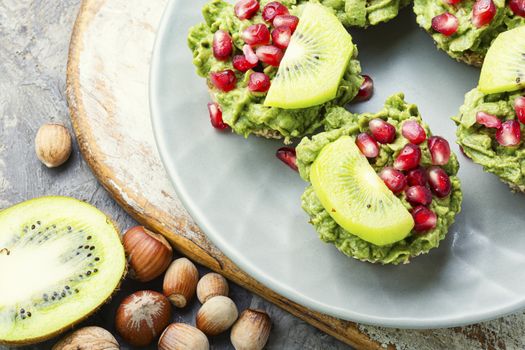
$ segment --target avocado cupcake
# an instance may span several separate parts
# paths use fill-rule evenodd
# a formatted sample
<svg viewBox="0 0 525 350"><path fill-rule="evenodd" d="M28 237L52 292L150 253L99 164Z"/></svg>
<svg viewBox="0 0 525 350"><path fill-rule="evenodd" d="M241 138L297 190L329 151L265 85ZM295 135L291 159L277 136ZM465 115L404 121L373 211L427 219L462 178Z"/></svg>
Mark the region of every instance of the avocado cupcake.
<svg viewBox="0 0 525 350"><path fill-rule="evenodd" d="M525 8L522 0L512 0L507 2L503 0L414 0L414 11L417 16L417 21L433 38L439 48L445 51L453 58L475 66L481 66L488 49L495 38L501 33L525 24Z"/></svg>
<svg viewBox="0 0 525 350"><path fill-rule="evenodd" d="M429 127L423 122L416 106L405 102L403 94L396 94L387 99L384 109L375 114L353 114L340 107L331 107L326 118L326 131L310 138L304 138L297 148L297 165L302 178L311 184L302 195L302 207L310 217L310 221L323 241L334 244L344 254L362 261L386 264L408 263L410 259L437 247L448 231L461 209L462 195L457 174L459 166L456 156L451 153L447 140L430 134Z"/></svg>
<svg viewBox="0 0 525 350"><path fill-rule="evenodd" d="M193 55L193 62L199 75L207 79L210 92L215 102L209 105L210 116L213 126L219 129L225 129L229 126L235 133L247 136L251 134L268 138L284 139L287 144L292 139L311 134L322 125L325 108L330 106L347 104L355 98L363 81L360 65L357 59L357 49L348 33L333 13L322 5L311 3L299 6L294 5L295 1L270 2L265 0L240 0L234 5L222 0L211 0L202 10L205 21L190 29L188 43Z"/></svg>

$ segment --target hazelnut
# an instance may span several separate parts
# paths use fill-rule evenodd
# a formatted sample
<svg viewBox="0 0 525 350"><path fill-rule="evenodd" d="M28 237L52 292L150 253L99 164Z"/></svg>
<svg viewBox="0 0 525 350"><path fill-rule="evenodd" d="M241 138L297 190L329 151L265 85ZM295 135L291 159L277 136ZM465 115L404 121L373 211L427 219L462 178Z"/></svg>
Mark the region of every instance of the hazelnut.
<svg viewBox="0 0 525 350"><path fill-rule="evenodd" d="M165 275L163 283L163 292L177 308L181 308L185 307L195 293L199 276L198 270L192 262L186 258L181 258L172 262Z"/></svg>
<svg viewBox="0 0 525 350"><path fill-rule="evenodd" d="M215 273L208 273L200 279L197 285L197 296L199 301L203 304L212 297L220 295L224 296L228 296L229 290L228 282L224 277L219 274Z"/></svg>
<svg viewBox="0 0 525 350"><path fill-rule="evenodd" d="M209 343L205 334L195 327L181 323L171 323L162 334L157 345L159 350L209 350Z"/></svg>
<svg viewBox="0 0 525 350"><path fill-rule="evenodd" d="M123 243L128 259L131 268L130 273L131 278L135 279L142 282L147 282L152 280L159 276L168 268L173 256L172 248L166 239L162 235L152 232L141 226L137 226L129 229L125 234L123 239Z"/></svg>
<svg viewBox="0 0 525 350"><path fill-rule="evenodd" d="M230 328L237 318L238 316L238 311L236 305L230 298L223 296L217 296L212 298L211 298L205 303L201 307L198 311L196 317L196 326L207 335L214 336L219 334Z"/></svg>
<svg viewBox="0 0 525 350"><path fill-rule="evenodd" d="M116 350L120 349L118 342L111 333L104 329L99 327L84 327L70 334L61 340L52 347L52 350Z"/></svg>
<svg viewBox="0 0 525 350"><path fill-rule="evenodd" d="M72 151L72 141L71 136L67 128L60 124L46 124L41 126L37 133L35 140L35 149L38 159L49 168L57 167L65 163L68 159Z"/></svg>
<svg viewBox="0 0 525 350"><path fill-rule="evenodd" d="M151 343L165 328L170 322L172 310L171 304L167 298L158 292L146 290L137 292L132 294L123 300L116 312L115 326L117 331L125 341L134 346L145 346Z"/></svg>
<svg viewBox="0 0 525 350"><path fill-rule="evenodd" d="M246 309L248 310L243 311L237 321L233 326L230 338L233 345L236 350L262 350L267 343L271 328L271 320L267 313L261 310Z"/></svg>

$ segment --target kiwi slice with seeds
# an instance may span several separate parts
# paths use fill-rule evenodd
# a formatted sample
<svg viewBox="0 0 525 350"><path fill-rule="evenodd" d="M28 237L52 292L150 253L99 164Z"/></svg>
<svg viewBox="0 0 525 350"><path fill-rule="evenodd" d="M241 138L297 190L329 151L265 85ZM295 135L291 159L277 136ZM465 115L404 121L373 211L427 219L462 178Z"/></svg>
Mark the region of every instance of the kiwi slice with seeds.
<svg viewBox="0 0 525 350"><path fill-rule="evenodd" d="M479 82L479 90L486 94L509 92L525 88L525 25L502 33L498 36L491 46L486 56L482 69Z"/></svg>
<svg viewBox="0 0 525 350"><path fill-rule="evenodd" d="M110 219L97 209L86 203L68 197L43 197L19 204L0 212L0 344L17 345L30 344L46 340L70 328L87 317L108 300L119 285L126 271L125 253L118 232Z"/></svg>
<svg viewBox="0 0 525 350"><path fill-rule="evenodd" d="M332 12L322 5L314 3L309 3L302 6L299 24L291 38L289 45L281 62L277 73L273 80L263 105L288 109L294 109L305 108L320 105L335 98L337 94L339 85L342 78L355 49L350 35Z"/></svg>
<svg viewBox="0 0 525 350"><path fill-rule="evenodd" d="M414 227L414 222L412 217L401 201L384 183L355 144L355 139L349 136L343 136L323 148L311 167L310 178L314 191L324 207L330 215L341 227L364 240L379 246L383 246L397 242L407 237Z"/></svg>

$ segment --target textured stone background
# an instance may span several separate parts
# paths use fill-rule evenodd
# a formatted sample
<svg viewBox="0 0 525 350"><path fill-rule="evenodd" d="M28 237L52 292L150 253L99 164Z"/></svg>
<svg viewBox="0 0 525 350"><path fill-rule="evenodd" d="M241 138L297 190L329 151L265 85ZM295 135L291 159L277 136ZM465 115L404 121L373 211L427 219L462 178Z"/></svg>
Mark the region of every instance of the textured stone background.
<svg viewBox="0 0 525 350"><path fill-rule="evenodd" d="M55 170L50 170L41 165L34 154L33 147L34 136L40 125L47 122L62 122L70 128L69 115L65 97L65 83L67 56L70 35L79 6L80 0L0 0L0 209L24 200L43 195L61 195L72 196L89 202L112 216L122 229L132 226L134 222L109 196L107 192L100 186L83 160L76 145L70 161L64 166ZM348 347L237 286L231 286L231 296L241 310L251 306L266 309L270 314L274 324L268 349L344 349ZM160 289L161 281L143 284L126 281L122 289L114 298L113 302L107 305L86 324L98 324L113 332L113 316L120 300L133 291L143 289ZM198 307L197 301L189 308L175 314L174 320L192 323ZM228 334L211 339L212 349L231 349ZM31 347L29 349L49 349L54 341ZM119 339L124 349L130 349Z"/></svg>

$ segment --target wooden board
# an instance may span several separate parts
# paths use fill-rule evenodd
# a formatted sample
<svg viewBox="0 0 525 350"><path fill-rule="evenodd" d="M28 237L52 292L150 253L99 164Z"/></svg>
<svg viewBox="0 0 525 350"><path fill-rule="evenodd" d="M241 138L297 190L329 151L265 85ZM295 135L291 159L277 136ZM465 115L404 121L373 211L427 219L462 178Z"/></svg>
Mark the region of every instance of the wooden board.
<svg viewBox="0 0 525 350"><path fill-rule="evenodd" d="M461 344L463 348L477 346L488 349L505 348L505 343L486 326L477 326L433 332L392 330L358 325L312 311L277 294L243 272L216 248L199 229L178 200L166 176L156 149L150 122L148 95L149 63L157 26L167 0L146 1L136 0L84 0L79 13L71 40L67 73L67 96L73 124L79 145L84 157L101 183L128 213L144 225L166 236L181 253L223 275L327 333L359 349L395 348L394 343L400 348L434 348L434 344Z"/></svg>

